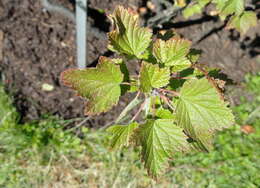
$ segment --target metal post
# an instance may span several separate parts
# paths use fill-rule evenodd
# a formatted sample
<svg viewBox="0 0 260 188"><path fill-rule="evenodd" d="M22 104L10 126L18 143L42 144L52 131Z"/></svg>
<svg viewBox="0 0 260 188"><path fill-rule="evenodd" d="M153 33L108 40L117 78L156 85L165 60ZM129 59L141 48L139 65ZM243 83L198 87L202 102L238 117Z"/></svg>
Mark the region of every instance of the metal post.
<svg viewBox="0 0 260 188"><path fill-rule="evenodd" d="M87 0L77 0L76 3L76 31L77 49L77 64L78 68L86 68L87 62Z"/></svg>

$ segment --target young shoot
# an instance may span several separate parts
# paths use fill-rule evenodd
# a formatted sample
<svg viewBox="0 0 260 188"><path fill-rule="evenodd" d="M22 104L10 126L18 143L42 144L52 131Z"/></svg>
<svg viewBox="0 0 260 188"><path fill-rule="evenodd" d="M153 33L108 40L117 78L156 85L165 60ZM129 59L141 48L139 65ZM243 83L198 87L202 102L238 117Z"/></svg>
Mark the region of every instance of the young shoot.
<svg viewBox="0 0 260 188"><path fill-rule="evenodd" d="M109 43L108 48L118 54L121 58L100 57L97 67L93 68L79 69L70 69L63 72L61 76L63 83L77 91L80 96L87 99L85 111L86 115L91 116L96 115L109 110L118 103L120 97L127 92L136 92L136 96L122 112L115 121L114 125L107 129L112 134L111 143L112 149L120 149L131 144L141 147L141 155L149 174L153 177L157 177L160 172L165 168L168 160L174 158L175 154L181 152L190 152L194 150L201 151L210 151L215 133L234 124L234 116L223 99L222 94L217 82L208 74L207 70L197 65L199 57L199 51L191 48L191 42L176 35L162 35L153 40L151 29L140 27L138 14L119 5L109 17L115 29L108 34ZM136 59L136 67L141 63L138 76L129 74L126 61L132 59ZM138 105L138 109L134 116L129 116L129 112Z"/></svg>

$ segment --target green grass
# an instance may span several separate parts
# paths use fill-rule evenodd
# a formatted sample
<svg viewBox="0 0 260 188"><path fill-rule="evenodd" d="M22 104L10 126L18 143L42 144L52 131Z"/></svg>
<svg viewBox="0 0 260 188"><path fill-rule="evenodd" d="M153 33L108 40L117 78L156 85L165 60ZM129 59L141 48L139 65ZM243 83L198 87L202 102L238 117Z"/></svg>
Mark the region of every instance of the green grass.
<svg viewBox="0 0 260 188"><path fill-rule="evenodd" d="M215 150L210 153L195 153L184 156L183 155L177 156L171 161L168 169L157 181L151 180L147 175L139 158L138 149L126 148L119 152L113 152L108 150L109 135L102 130L90 130L80 126L73 129L62 129L67 122L54 117L45 117L42 121L28 123L22 125L18 123L19 116L12 105L10 98L4 93L2 85L0 88L0 115L1 119L0 128L0 187L14 188L45 187L114 187L197 187L215 187L228 188L232 187L251 188L260 187L260 122L258 110L260 103L260 74L253 76L246 76L245 88L256 97L251 101L242 100L242 104L233 108L237 118L237 122L242 125L248 124L254 127L255 132L251 134L242 133L239 124L230 129L219 133L215 142Z"/></svg>

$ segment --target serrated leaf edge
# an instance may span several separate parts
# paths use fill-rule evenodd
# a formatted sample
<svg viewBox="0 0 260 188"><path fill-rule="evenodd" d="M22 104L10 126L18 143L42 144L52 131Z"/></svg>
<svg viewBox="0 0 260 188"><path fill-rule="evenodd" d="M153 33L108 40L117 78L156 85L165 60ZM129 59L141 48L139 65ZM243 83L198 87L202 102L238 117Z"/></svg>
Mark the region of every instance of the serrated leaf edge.
<svg viewBox="0 0 260 188"><path fill-rule="evenodd" d="M77 91L75 87L64 79L64 75L69 72L71 71L78 70L86 70L94 69L94 70L98 68L99 66L107 61L110 61L110 59L109 58L104 56L100 56L98 63L96 67L92 67L84 69L71 68L64 71L60 74L60 81L66 86L70 88L75 92L75 96L77 96L84 100L84 104L85 108L84 111L84 115L91 116L98 115L102 113L106 112L110 110L115 106L118 104L119 100L117 100L117 102L113 104L107 109L103 111L96 113L94 113L88 112L86 107L88 106L89 101L90 100L80 95ZM120 66L111 61L111 64L112 62L115 66L119 67Z"/></svg>
<svg viewBox="0 0 260 188"><path fill-rule="evenodd" d="M175 65L168 65L164 62L161 62L161 60L158 60L155 54L155 50L156 48L160 48L161 47L161 43L163 43L164 47L168 48L167 47L172 43L181 41L185 41L189 43L189 48L187 54L183 57L186 57L190 50L191 49L192 41L187 39L184 39L178 36L173 36L173 37L167 40L166 41L158 38L158 40L157 38L153 44L152 51L153 55L159 63L166 65L164 66L168 66L171 67Z"/></svg>

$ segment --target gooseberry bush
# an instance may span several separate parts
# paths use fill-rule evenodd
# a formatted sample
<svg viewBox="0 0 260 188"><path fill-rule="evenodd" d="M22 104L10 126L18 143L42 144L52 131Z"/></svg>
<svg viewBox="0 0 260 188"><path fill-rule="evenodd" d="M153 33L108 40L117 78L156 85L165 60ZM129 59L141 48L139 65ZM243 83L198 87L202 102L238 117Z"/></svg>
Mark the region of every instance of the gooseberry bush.
<svg viewBox="0 0 260 188"><path fill-rule="evenodd" d="M186 7L183 11L183 15L187 18L195 14L201 14L206 5L212 4L215 8L215 10L213 14L219 15L220 19L223 20L227 20L227 28L231 29L235 29L244 34L248 31L249 28L257 25L257 16L255 12L251 10L245 10L245 0L194 0L189 3L188 2L190 1L186 0L177 0L176 3L177 6Z"/></svg>
<svg viewBox="0 0 260 188"><path fill-rule="evenodd" d="M137 147L141 146L141 155L149 174L153 177L157 177L160 172L165 168L168 160L174 158L175 154L180 152L205 151L210 151L212 147L213 137L216 132L230 126L234 123L234 118L231 111L224 100L221 90L224 82L213 78L207 68L198 64L200 51L191 48L191 42L171 32L161 33L153 37L151 30L139 26L139 21L138 14L119 5L109 17L114 26L114 30L108 34L109 42L108 48L118 54L122 58L116 58L100 57L96 68L76 69L68 69L62 73L61 78L64 84L76 90L79 95L87 99L85 111L85 114L90 116L99 114L109 110L118 103L120 97L126 93L131 92L135 94L134 98L125 108L112 125L107 129L111 134L111 147L114 149L120 149L124 146L131 144ZM139 69L137 74L130 74L127 67L134 62ZM135 115L129 117L130 111L134 109Z"/></svg>

